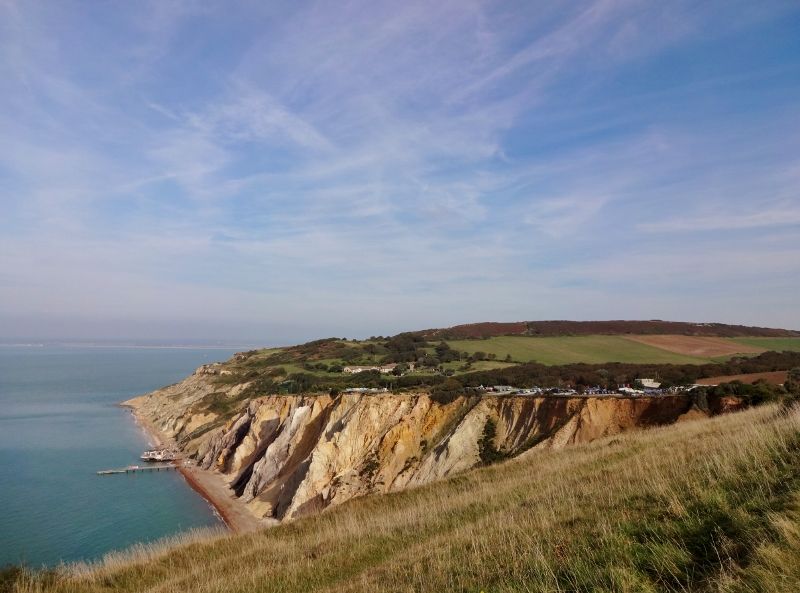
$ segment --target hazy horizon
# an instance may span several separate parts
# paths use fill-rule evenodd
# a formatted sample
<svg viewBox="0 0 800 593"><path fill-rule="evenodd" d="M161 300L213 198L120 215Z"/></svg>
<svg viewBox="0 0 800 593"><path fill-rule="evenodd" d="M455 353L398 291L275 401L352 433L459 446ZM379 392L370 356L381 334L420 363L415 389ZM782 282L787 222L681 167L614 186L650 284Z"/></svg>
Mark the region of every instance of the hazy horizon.
<svg viewBox="0 0 800 593"><path fill-rule="evenodd" d="M482 321L661 319L800 329L800 8L793 1L655 3L642 0L599 0L574 3L388 2L301 3L143 2L120 4L0 1L0 207L0 339L200 341L288 344L329 336L363 337Z"/></svg>
<svg viewBox="0 0 800 593"><path fill-rule="evenodd" d="M128 335L98 336L86 332L92 325L82 326L72 335L52 334L34 335L0 336L0 346L13 345L19 346L64 345L110 347L126 346L152 348L225 348L236 347L249 348L289 346L312 340L335 337L361 340L376 336L390 336L403 332L442 328L447 326L406 327L383 332L372 332L357 334L343 332L331 334L297 333L297 327L293 325L289 334L271 333L259 334L253 333L251 338L228 338L217 336L208 336L202 333L207 330L202 328L201 333L180 335L159 334L146 328L137 335ZM576 320L566 321L671 321L695 323L724 323L713 320L686 320L668 319L614 320L608 319ZM474 320L463 323L537 321L560 321L556 320L491 319L493 320ZM790 327L768 326L774 329L800 330ZM748 325L737 323L731 323L731 325Z"/></svg>

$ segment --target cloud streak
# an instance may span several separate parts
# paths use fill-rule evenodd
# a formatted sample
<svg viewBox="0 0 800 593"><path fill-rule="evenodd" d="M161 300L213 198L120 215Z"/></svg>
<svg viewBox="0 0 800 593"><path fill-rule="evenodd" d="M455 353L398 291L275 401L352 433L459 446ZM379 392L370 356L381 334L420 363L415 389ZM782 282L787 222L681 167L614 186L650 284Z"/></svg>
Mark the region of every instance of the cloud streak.
<svg viewBox="0 0 800 593"><path fill-rule="evenodd" d="M149 318L172 319L187 331L211 317L235 339L249 322L268 343L271 327L296 338L337 333L364 335L483 319L575 318L583 316L705 319L721 310L729 321L800 327L791 259L800 256L799 142L800 52L792 33L800 15L787 3L769 1L755 10L725 2L656 4L634 0L599 0L570 5L465 2L417 3L352 2L230 7L223 3L146 3L86 13L66 4L7 2L0 6L0 134L14 141L0 143L0 319L26 318L13 326L16 334L46 332L53 319L93 319L111 335L133 331ZM734 284L742 276L772 287L769 312L762 310L756 290L723 297L717 287ZM705 267L713 281L685 284L685 275L701 276Z"/></svg>

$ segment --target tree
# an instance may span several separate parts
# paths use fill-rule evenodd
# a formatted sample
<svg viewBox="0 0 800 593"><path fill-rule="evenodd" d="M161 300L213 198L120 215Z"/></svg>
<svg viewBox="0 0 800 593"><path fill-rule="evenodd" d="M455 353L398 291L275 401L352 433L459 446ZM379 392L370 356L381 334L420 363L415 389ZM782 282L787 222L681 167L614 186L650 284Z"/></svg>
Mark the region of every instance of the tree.
<svg viewBox="0 0 800 593"><path fill-rule="evenodd" d="M362 387L376 387L380 385L381 373L376 370L367 370L355 374L353 377L355 384Z"/></svg>
<svg viewBox="0 0 800 593"><path fill-rule="evenodd" d="M433 356L428 356L423 359L423 362L424 366L430 367L434 367L434 368L439 366L441 362L437 357Z"/></svg>
<svg viewBox="0 0 800 593"><path fill-rule="evenodd" d="M484 465L488 465L504 459L507 455L495 447L494 441L496 434L496 424L493 418L487 418L481 438L478 443L479 449L479 457Z"/></svg>
<svg viewBox="0 0 800 593"><path fill-rule="evenodd" d="M464 388L461 382L457 379L453 377L449 377L441 383L433 388L431 392L431 399L436 402L442 404L450 403L463 394Z"/></svg>
<svg viewBox="0 0 800 593"><path fill-rule="evenodd" d="M392 371L393 376L401 376L410 370L408 365L404 363L401 363L396 365Z"/></svg>
<svg viewBox="0 0 800 593"><path fill-rule="evenodd" d="M795 368L791 369L788 373L787 379L784 384L784 387L789 394L796 396L800 396L800 366Z"/></svg>
<svg viewBox="0 0 800 593"><path fill-rule="evenodd" d="M436 357L442 362L451 362L459 359L460 357L459 352L451 348L450 345L443 341L442 341L435 347Z"/></svg>

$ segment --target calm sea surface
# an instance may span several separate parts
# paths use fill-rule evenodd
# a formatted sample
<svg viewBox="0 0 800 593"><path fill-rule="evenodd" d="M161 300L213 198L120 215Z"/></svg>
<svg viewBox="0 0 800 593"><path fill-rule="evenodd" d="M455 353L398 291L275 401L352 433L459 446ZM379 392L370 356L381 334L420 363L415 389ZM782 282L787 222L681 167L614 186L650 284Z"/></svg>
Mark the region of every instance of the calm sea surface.
<svg viewBox="0 0 800 593"><path fill-rule="evenodd" d="M32 566L51 565L63 561L96 559L111 550L125 548L137 542L151 541L189 528L221 525L209 505L187 485L177 471L130 475L96 476L95 471L137 463L139 454L148 444L145 436L132 419L129 411L114 405L122 400L180 380L202 363L228 359L235 350L141 348L36 347L0 346L0 565L22 562Z"/></svg>

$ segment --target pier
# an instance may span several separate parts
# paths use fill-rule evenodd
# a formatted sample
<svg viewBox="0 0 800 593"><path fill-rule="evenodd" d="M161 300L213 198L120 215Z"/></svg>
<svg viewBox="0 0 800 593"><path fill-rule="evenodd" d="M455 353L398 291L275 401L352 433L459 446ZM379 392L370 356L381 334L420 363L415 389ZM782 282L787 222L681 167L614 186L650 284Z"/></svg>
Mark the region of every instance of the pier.
<svg viewBox="0 0 800 593"><path fill-rule="evenodd" d="M104 475L125 474L141 472L149 472L177 470L179 468L174 464L165 464L163 465L152 465L144 466L132 465L124 468L103 470L97 471L97 475Z"/></svg>

